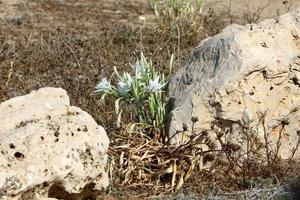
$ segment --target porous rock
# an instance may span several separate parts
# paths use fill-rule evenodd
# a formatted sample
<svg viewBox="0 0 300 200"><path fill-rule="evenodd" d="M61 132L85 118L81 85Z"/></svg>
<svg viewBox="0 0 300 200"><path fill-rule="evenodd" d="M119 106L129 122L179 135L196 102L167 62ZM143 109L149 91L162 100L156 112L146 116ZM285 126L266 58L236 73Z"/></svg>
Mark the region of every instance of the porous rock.
<svg viewBox="0 0 300 200"><path fill-rule="evenodd" d="M247 136L255 137L262 145L267 143L272 150L279 149L276 153L280 158L300 157L299 151L294 151L299 142L300 126L300 10L257 24L249 24L245 26L232 25L224 29L220 34L204 40L193 52L185 65L176 72L169 85L168 95L172 104L173 111L169 121L169 136L174 136L172 142L177 144L185 140L192 134L204 132L209 133L211 137L217 139L223 134L223 141L229 141L245 148ZM191 117L198 117L199 121L193 124Z"/></svg>
<svg viewBox="0 0 300 200"><path fill-rule="evenodd" d="M107 160L107 156L106 152L108 147L109 141L105 131L101 126L98 126L94 119L87 113L83 111L78 107L70 106L69 98L65 90L57 88L43 88L26 95L13 98L0 104L0 199L41 199L56 196L48 196L49 190L55 186L63 189L66 194L80 194L85 187L92 184L94 190L102 190L108 186L108 177L105 168Z"/></svg>

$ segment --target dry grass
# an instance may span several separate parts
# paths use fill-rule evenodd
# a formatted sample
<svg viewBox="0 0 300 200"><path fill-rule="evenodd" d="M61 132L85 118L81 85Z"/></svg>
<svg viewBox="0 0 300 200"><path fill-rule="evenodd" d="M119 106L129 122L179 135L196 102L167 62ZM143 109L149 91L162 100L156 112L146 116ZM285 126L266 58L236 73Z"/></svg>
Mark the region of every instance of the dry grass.
<svg viewBox="0 0 300 200"><path fill-rule="evenodd" d="M255 197L274 199L281 195L287 196L291 193L282 187L293 177L299 176L299 163L293 160L282 160L276 157L276 150L268 151L271 156L254 153L254 149L248 149L248 152L244 153L239 152L239 148L231 144L222 144L219 149L212 143L214 143L205 132L198 134L194 133L192 138L180 146L165 145L169 142L162 143L158 140L148 136L141 130L135 130L129 134L128 130L124 129L110 135L111 145L109 152L110 157L109 168L110 177L112 181L108 196L114 196L121 199L130 197L141 198L156 198L175 193L186 195L196 194L197 196L205 194L217 197L216 195L224 197L243 197L247 199L257 199ZM248 159L245 155L252 154L252 159ZM262 152L269 147L266 145Z"/></svg>

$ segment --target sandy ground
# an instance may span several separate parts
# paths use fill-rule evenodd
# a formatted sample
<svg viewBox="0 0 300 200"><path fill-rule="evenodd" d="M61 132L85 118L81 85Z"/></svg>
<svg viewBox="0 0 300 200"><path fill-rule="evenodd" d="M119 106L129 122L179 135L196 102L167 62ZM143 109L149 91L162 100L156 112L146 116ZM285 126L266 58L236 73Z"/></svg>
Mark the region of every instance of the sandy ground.
<svg viewBox="0 0 300 200"><path fill-rule="evenodd" d="M10 18L12 16L19 16L22 12L22 8L20 7L24 6L25 0L0 0L0 19L6 18Z"/></svg>
<svg viewBox="0 0 300 200"><path fill-rule="evenodd" d="M241 24L257 22L267 18L270 18L278 16L290 11L300 8L300 0L206 0L203 12L203 14L207 16L212 15L221 16L226 19L226 23L239 23ZM105 15L109 21L111 17L115 22L116 18L119 22L127 24L130 23L134 24L141 23L138 16L143 16L149 23L153 23L155 17L149 8L147 0L96 0L92 2L102 6L101 13ZM9 21L19 20L27 13L28 16L28 9L32 5L37 5L45 2L51 2L54 4L68 5L73 4L79 5L83 8L87 6L87 1L83 0L40 0L36 1L30 0L0 0L0 20L11 20Z"/></svg>
<svg viewBox="0 0 300 200"><path fill-rule="evenodd" d="M300 0L208 0L205 2L204 13L205 15L209 14L213 11L216 15L221 15L227 17L227 21L228 20L232 22L243 23L248 23L247 18L249 18L249 22L258 22L265 19L275 17L296 9L300 7ZM251 21L251 17L253 20Z"/></svg>

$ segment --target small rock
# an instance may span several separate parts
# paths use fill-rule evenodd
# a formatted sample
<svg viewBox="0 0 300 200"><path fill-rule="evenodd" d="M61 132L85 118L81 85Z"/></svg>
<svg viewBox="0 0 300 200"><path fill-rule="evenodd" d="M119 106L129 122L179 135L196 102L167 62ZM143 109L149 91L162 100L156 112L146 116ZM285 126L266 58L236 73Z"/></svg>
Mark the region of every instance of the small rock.
<svg viewBox="0 0 300 200"><path fill-rule="evenodd" d="M69 99L65 90L57 88L43 88L26 95L13 98L0 104L0 153L0 199L36 199L48 198L49 189L58 184L65 192L72 194L76 192L80 194L85 186L92 183L94 184L94 190L104 190L108 185L108 176L105 168L107 161L107 152L109 141L105 131L101 126L98 126L94 119L87 113L83 111L78 107L70 106Z"/></svg>

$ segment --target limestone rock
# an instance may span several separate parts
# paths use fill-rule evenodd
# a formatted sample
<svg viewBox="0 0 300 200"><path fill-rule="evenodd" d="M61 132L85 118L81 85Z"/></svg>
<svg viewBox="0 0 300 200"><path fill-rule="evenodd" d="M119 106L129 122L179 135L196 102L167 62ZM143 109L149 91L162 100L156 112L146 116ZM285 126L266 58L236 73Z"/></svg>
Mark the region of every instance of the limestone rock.
<svg viewBox="0 0 300 200"><path fill-rule="evenodd" d="M232 25L224 29L222 33L205 40L195 49L187 62L174 76L170 83L168 94L173 105L173 114L169 121L169 135L178 134L172 142L179 143L183 130L184 125L187 129L183 135L188 136L191 132L192 126L191 117L198 117L199 121L194 126L194 132L200 132L205 131L210 133L212 138L216 138L218 134L224 134L224 141L230 141L245 147L245 136L250 135L264 144L266 138L273 151L279 146L278 157L289 158L295 153L294 157L300 157L300 150L293 152L299 141L300 129L300 10L257 24L251 24L244 26Z"/></svg>
<svg viewBox="0 0 300 200"><path fill-rule="evenodd" d="M98 126L94 119L87 113L83 111L78 107L70 106L69 99L65 90L57 88L42 88L27 95L13 98L0 104L0 199L39 199L56 196L48 196L49 191L55 187L63 188L64 192L70 194L80 194L87 185L92 185L94 190L102 190L108 186L108 176L105 168L107 161L107 156L106 152L108 147L109 141L105 131L101 126Z"/></svg>

